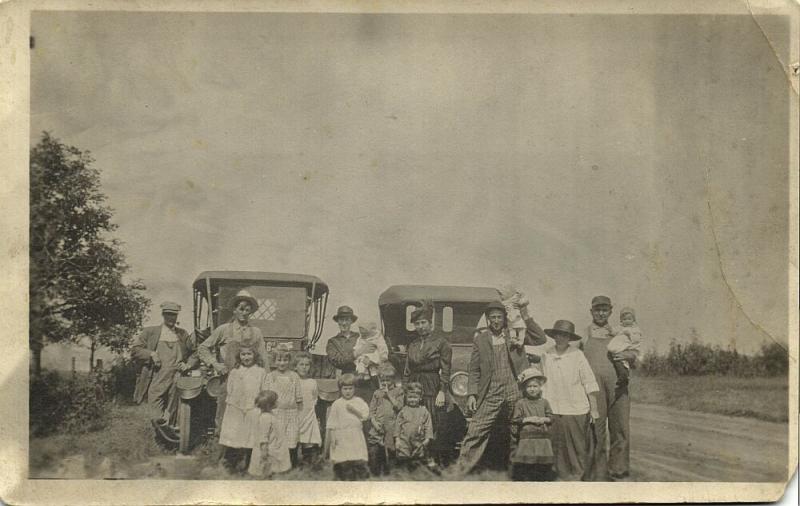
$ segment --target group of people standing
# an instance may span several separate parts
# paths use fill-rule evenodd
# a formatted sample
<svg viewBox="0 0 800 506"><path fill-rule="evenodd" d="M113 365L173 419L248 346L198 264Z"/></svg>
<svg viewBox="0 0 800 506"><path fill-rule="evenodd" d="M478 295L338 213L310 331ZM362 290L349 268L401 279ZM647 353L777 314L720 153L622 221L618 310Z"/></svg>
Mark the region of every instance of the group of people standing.
<svg viewBox="0 0 800 506"><path fill-rule="evenodd" d="M163 303L164 326L145 329L133 347L133 355L146 363L136 389L140 400L145 392L161 416L156 425L169 428L174 422L174 395L170 394L167 377L195 366L198 359L227 378L227 389L218 399L217 425L229 468L263 477L324 458L331 459L338 479L359 479L386 474L393 465L411 469L423 467L437 473L448 465L456 473L470 473L481 466L491 441L508 444L509 450L503 457L510 467L513 480L596 480L623 479L629 475L629 422L628 371L636 361L641 337L631 308L622 310L623 327L611 326L612 303L608 297L596 296L591 303L592 322L583 337L578 335L572 322L561 320L545 331L530 317L527 300L511 307L498 300L485 308L486 326L475 331L468 373L466 415L471 415L456 463L444 442L446 415L455 404L450 389L453 350L445 337L433 331L433 304L424 303L410 314L416 335L406 348L407 356L400 372L388 361L388 347L373 325L352 329L358 318L350 306L341 306L333 317L340 331L328 340L324 357L279 348L273 352L275 370L270 371L269 357L260 330L249 324L248 318L257 305L248 294L238 294L233 302L234 320L216 328L193 352L184 332L174 326L177 304ZM313 378L335 379L340 394L334 402L323 399ZM524 325L508 325L511 310Z"/></svg>

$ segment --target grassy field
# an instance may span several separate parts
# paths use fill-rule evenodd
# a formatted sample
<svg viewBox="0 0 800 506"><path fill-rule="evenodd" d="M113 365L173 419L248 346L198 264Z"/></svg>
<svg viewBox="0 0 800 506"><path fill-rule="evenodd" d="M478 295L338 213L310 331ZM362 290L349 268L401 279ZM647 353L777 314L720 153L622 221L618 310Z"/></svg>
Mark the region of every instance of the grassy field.
<svg viewBox="0 0 800 506"><path fill-rule="evenodd" d="M187 464L180 471L176 466L175 452L165 451L156 445L149 419L149 413L145 406L114 406L110 423L105 430L79 435L62 434L30 439L29 469L31 478L92 479L202 479L231 480L254 479L249 477L229 473L218 461L212 445L195 448ZM294 469L275 478L282 480L334 480L332 466L328 461L313 469ZM419 481L456 479L446 473L438 476L422 468L412 474L405 471L397 471L381 479L392 481L404 480ZM469 476L469 480L506 480L505 473L494 471L486 471Z"/></svg>
<svg viewBox="0 0 800 506"><path fill-rule="evenodd" d="M773 422L788 422L788 377L762 378L741 378L721 376L697 376L647 377L638 375L632 378L630 389L632 402L657 404L674 408L735 416L745 416Z"/></svg>

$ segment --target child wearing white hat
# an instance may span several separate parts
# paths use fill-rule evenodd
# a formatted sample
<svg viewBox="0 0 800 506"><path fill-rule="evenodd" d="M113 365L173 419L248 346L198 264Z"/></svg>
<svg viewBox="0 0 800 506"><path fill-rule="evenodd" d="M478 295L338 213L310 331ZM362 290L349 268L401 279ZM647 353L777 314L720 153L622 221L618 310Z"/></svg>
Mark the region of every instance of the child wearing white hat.
<svg viewBox="0 0 800 506"><path fill-rule="evenodd" d="M554 478L553 473L554 454L550 437L550 428L553 422L552 410L548 401L542 397L542 388L547 380L539 366L531 366L520 374L518 380L524 398L516 401L511 420L511 473L513 481L549 481Z"/></svg>

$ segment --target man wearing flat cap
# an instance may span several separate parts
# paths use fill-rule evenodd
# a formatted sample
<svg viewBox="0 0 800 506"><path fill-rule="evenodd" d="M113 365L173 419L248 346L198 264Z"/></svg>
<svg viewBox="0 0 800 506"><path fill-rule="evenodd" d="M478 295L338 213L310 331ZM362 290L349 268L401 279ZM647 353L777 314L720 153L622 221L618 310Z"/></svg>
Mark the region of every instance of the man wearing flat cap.
<svg viewBox="0 0 800 506"><path fill-rule="evenodd" d="M593 464L588 477L594 480L623 479L629 476L630 456L629 438L630 430L630 400L627 385L617 385L617 378L613 363L609 360L607 346L615 334L608 320L612 313L613 306L609 297L599 294L592 299L590 311L592 320L580 345L591 367L599 387L597 398L599 417L596 424L597 447ZM622 352L621 357L635 362L636 358L635 352ZM610 443L608 451L606 446L610 439Z"/></svg>
<svg viewBox="0 0 800 506"><path fill-rule="evenodd" d="M523 345L542 345L548 341L541 327L529 316L527 305L519 308L522 317L526 324L526 331L524 337L518 338L509 333L506 307L499 301L488 303L484 314L489 328L478 330L474 337L469 369L467 406L474 414L469 424L459 457L459 471L464 473L472 471L486 452L492 435L497 442L496 448L503 465L507 464L509 448L509 435L510 418L516 402L521 396L517 383L518 375L530 366Z"/></svg>
<svg viewBox="0 0 800 506"><path fill-rule="evenodd" d="M173 302L165 302L160 305L163 321L162 325L147 327L135 338L131 350L132 357L143 363L135 388L134 398L137 403L141 403L145 397L158 415L155 422L160 426L174 427L176 423L178 400L175 380L176 374L194 368L199 363L195 354L195 344L188 332L176 325L181 306Z"/></svg>

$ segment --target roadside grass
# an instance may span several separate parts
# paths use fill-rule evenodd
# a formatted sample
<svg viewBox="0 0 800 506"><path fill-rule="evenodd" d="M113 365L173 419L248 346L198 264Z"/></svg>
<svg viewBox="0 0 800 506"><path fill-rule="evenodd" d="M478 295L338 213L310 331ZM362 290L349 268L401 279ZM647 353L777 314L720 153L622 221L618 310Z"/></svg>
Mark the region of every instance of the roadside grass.
<svg viewBox="0 0 800 506"><path fill-rule="evenodd" d="M679 409L743 417L749 417L772 422L788 422L788 380L787 376L744 378L725 376L644 376L636 374L632 377L630 387L631 398L632 402L655 404Z"/></svg>
<svg viewBox="0 0 800 506"><path fill-rule="evenodd" d="M173 470L175 452L162 449L155 441L147 406L118 405L112 407L109 426L102 430L80 434L58 434L30 439L29 473L31 478L101 479L105 478L126 479L176 479L250 480L255 478L229 473L218 461L213 443L202 444L192 450L191 474L178 476ZM388 476L370 479L370 481L400 481L404 480L421 481L456 480L492 481L507 480L506 473L488 470L467 477L455 476L446 470L439 476L423 468L412 473L404 470L395 470ZM287 473L275 476L275 480L287 481L306 480L334 480L331 462L327 462L313 468L293 469Z"/></svg>
<svg viewBox="0 0 800 506"><path fill-rule="evenodd" d="M29 467L31 478L52 477L64 458L77 455L81 456L85 474L92 477L98 472L98 468L106 457L112 460L117 467L126 468L145 461L154 456L160 456L166 453L156 443L145 406L123 405L112 407L108 426L102 430L80 434L60 434L30 439ZM80 471L74 468L70 471Z"/></svg>

